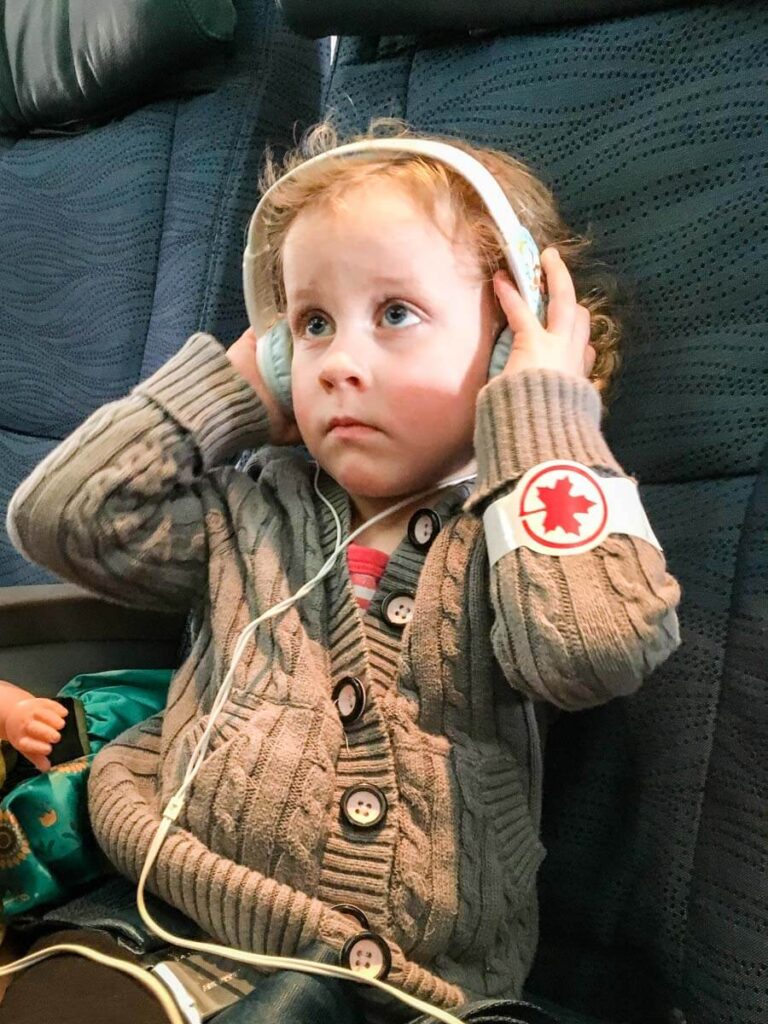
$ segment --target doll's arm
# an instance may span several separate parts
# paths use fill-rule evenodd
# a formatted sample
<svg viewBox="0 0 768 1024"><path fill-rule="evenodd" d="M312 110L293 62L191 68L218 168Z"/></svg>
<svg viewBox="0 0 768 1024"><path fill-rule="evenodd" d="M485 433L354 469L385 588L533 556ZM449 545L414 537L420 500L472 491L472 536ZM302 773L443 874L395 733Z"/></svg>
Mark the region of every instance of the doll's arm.
<svg viewBox="0 0 768 1024"><path fill-rule="evenodd" d="M233 366L222 345L208 334L193 335L176 355L125 398L101 407L49 455L18 488L9 504L7 528L11 540L22 554L68 580L118 603L162 610L186 609L203 587L207 566L209 525L221 522L222 486L216 475L230 471L226 466L211 470L237 451L266 442L268 434L268 412L254 390Z"/></svg>
<svg viewBox="0 0 768 1024"><path fill-rule="evenodd" d="M40 771L48 771L50 767L49 755L53 747L60 739L68 711L60 704L50 699L38 697L6 681L0 681L0 740L5 740L15 749L22 754Z"/></svg>
<svg viewBox="0 0 768 1024"><path fill-rule="evenodd" d="M570 710L591 706L636 690L644 678L681 644L676 609L680 599L679 583L667 572L664 554L646 540L629 534L611 533L594 549L579 554L563 556L544 554L522 545L503 554L490 568L490 594L495 619L491 634L495 655L510 683L528 695ZM590 381L553 370L524 370L489 382L479 397L475 440L478 459L478 487L464 507L480 512L509 493L526 470L553 459L579 462L601 477L627 477L609 450L600 430L600 399Z"/></svg>

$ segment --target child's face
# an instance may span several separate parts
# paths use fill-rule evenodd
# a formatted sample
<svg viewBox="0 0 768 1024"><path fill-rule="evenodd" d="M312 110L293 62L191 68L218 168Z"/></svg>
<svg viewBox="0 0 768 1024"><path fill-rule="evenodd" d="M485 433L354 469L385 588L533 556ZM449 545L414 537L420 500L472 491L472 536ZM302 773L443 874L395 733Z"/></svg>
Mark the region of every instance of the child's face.
<svg viewBox="0 0 768 1024"><path fill-rule="evenodd" d="M340 210L319 203L300 212L287 234L282 254L288 318L294 339L292 382L295 417L305 445L326 471L349 493L363 519L391 503L388 499L416 493L465 467L472 460L476 397L486 380L491 347L500 326L492 285L483 282L477 260L466 242L454 241L447 209L443 232L403 186L379 178L351 187ZM364 427L332 427L332 419L344 416L364 423Z"/></svg>

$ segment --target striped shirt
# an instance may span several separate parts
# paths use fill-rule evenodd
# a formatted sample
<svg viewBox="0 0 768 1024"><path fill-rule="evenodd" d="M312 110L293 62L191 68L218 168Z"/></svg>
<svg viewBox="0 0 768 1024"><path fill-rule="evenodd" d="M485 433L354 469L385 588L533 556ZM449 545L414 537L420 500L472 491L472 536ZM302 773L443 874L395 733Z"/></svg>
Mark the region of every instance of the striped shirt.
<svg viewBox="0 0 768 1024"><path fill-rule="evenodd" d="M362 610L367 610L370 604L389 561L389 555L377 549L351 543L347 549L347 558L350 575L356 600Z"/></svg>

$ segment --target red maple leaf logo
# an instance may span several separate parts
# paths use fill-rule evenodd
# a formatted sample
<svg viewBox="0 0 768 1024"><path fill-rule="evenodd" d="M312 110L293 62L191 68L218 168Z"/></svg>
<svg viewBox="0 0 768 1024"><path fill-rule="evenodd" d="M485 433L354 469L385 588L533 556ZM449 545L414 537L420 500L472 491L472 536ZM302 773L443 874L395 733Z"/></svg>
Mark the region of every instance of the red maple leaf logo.
<svg viewBox="0 0 768 1024"><path fill-rule="evenodd" d="M551 487L538 487L538 496L545 506L546 512L543 528L545 533L551 532L559 526L566 532L578 536L583 524L578 523L574 516L588 512L595 503L583 496L573 495L571 491L572 484L568 477L564 476Z"/></svg>

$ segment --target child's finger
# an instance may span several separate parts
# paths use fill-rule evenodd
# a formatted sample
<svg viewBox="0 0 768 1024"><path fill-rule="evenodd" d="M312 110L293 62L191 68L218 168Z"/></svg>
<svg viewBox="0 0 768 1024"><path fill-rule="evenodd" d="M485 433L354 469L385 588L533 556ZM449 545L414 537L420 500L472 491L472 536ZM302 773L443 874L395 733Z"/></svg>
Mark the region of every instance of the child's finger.
<svg viewBox="0 0 768 1024"><path fill-rule="evenodd" d="M33 756L27 758L39 772L47 772L50 770L51 766L50 760L44 756L40 755L38 756Z"/></svg>
<svg viewBox="0 0 768 1024"><path fill-rule="evenodd" d="M576 315L574 325L573 343L578 350L582 350L583 354L582 359L583 375L589 378L596 359L596 349L589 343L591 331L591 315L588 308L580 304L576 308Z"/></svg>
<svg viewBox="0 0 768 1024"><path fill-rule="evenodd" d="M577 301L573 281L565 264L555 248L551 247L544 250L541 255L542 265L545 275L549 299L547 315L547 330L567 338L571 337L576 316Z"/></svg>
<svg viewBox="0 0 768 1024"><path fill-rule="evenodd" d="M596 359L596 351L592 345L588 345L585 350L584 365L584 376L589 377L593 370Z"/></svg>
<svg viewBox="0 0 768 1024"><path fill-rule="evenodd" d="M499 271L494 274L493 281L494 289L513 335L527 329L540 326L538 319L528 306L506 271Z"/></svg>
<svg viewBox="0 0 768 1024"><path fill-rule="evenodd" d="M577 343L585 346L589 343L591 332L591 315L588 308L578 303L576 309L576 313L574 327L574 338Z"/></svg>

